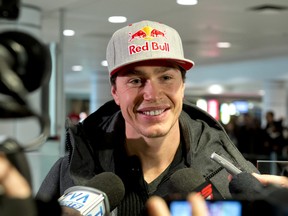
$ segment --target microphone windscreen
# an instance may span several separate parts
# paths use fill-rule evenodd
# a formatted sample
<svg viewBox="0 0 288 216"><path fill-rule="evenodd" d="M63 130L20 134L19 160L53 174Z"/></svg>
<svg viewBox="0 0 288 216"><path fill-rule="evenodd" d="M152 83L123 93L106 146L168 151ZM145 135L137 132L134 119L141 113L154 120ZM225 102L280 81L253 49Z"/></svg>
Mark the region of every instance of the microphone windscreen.
<svg viewBox="0 0 288 216"><path fill-rule="evenodd" d="M287 213L288 213L288 188L284 187L277 186L271 185L267 187L267 193L266 191L267 200L274 205L279 207L283 207L285 208Z"/></svg>
<svg viewBox="0 0 288 216"><path fill-rule="evenodd" d="M288 189L271 184L266 186L262 185L260 181L251 174L243 172L234 176L229 185L229 189L231 194L234 199L247 200L249 204L243 210L248 212L243 212L243 215L256 215L256 210L257 212L260 210L266 214L264 215L288 215ZM255 214L252 214L251 211L255 211Z"/></svg>
<svg viewBox="0 0 288 216"><path fill-rule="evenodd" d="M262 195L263 186L260 181L257 180L252 174L244 172L241 173L234 176L233 177L229 184L229 190L233 198L239 199L252 200L261 199L262 197L261 193Z"/></svg>
<svg viewBox="0 0 288 216"><path fill-rule="evenodd" d="M111 211L118 206L124 197L125 193L125 188L123 183L121 179L115 174L111 172L104 172L95 176L89 180L88 180L84 186L95 188L103 192L107 195L110 206L110 211Z"/></svg>
<svg viewBox="0 0 288 216"><path fill-rule="evenodd" d="M176 193L188 193L193 191L199 186L205 182L205 180L203 176L197 171L192 168L185 168L178 170L170 176L170 184L171 192Z"/></svg>

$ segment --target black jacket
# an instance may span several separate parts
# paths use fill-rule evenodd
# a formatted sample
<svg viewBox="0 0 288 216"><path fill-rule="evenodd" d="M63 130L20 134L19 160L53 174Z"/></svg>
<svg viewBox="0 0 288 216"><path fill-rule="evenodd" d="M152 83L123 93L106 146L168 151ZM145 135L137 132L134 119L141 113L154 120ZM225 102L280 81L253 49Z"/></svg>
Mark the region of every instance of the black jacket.
<svg viewBox="0 0 288 216"><path fill-rule="evenodd" d="M193 105L184 103L180 117L181 139L181 149L180 146L174 160L159 184L156 191L151 194L148 191L142 175L140 162L137 158L131 157L127 157L123 146L125 138L125 129L124 120L118 106L113 101L109 101L96 111L90 115L81 123L74 125L67 123L66 128L67 129L66 138L67 155L59 159L54 165L43 182L37 194L38 197L51 197L56 198L63 194L66 189L74 185L83 185L86 180L101 172L113 172L120 176L124 183L126 192L125 197L118 209L119 215L137 215L143 207L145 202L150 195L155 194L163 197L170 193L169 178L176 170L187 167L191 167L199 172L197 176L202 175L207 180L211 181L223 198L232 198L228 188L228 172L215 162L210 159L211 153L216 152L222 155L243 171L252 172L258 172L256 168L244 158L229 138L221 124L204 111Z"/></svg>

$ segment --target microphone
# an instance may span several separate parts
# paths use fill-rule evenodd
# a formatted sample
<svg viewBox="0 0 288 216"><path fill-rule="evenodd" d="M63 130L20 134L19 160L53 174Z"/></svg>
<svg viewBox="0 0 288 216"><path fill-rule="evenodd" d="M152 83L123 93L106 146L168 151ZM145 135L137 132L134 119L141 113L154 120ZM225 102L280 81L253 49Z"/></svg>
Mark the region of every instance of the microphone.
<svg viewBox="0 0 288 216"><path fill-rule="evenodd" d="M251 174L250 173L242 172L242 173L235 175L232 179L229 184L229 190L233 198L237 199L241 199L251 201L260 200L264 200L272 204L279 205L287 206L288 204L288 188L286 188L278 186L272 184L265 186L255 177Z"/></svg>
<svg viewBox="0 0 288 216"><path fill-rule="evenodd" d="M210 157L212 160L216 162L224 168L225 168L227 172L228 172L233 176L238 174L242 172L242 171L232 164L231 162L219 155L215 152L213 152Z"/></svg>
<svg viewBox="0 0 288 216"><path fill-rule="evenodd" d="M209 200L217 198L222 198L222 197L218 191L209 180L205 180L205 178L197 171L191 167L189 168L185 168L178 170L170 176L170 187L173 193L182 193L186 194L192 192L197 192L201 194L205 199Z"/></svg>
<svg viewBox="0 0 288 216"><path fill-rule="evenodd" d="M235 174L229 184L229 190L233 198L242 199L253 201L253 200L262 199L264 195L264 190L263 192L264 187L261 183L261 182L256 179L252 174L245 172L243 172L236 175Z"/></svg>
<svg viewBox="0 0 288 216"><path fill-rule="evenodd" d="M81 215L88 216L96 216L109 215L120 203L124 197L125 193L125 189L124 185L122 181L118 176L111 172L103 172L93 177L93 178L86 182L85 186L75 186L67 189L64 193L58 200L61 206L72 208L78 211Z"/></svg>
<svg viewBox="0 0 288 216"><path fill-rule="evenodd" d="M229 184L229 189L231 194L234 199L239 200L245 201L245 200L249 202L248 208L243 210L248 212L252 210L256 213L257 209L265 211L267 215L288 215L288 188L280 187L272 184L265 186L257 179L250 173L243 172L234 176Z"/></svg>

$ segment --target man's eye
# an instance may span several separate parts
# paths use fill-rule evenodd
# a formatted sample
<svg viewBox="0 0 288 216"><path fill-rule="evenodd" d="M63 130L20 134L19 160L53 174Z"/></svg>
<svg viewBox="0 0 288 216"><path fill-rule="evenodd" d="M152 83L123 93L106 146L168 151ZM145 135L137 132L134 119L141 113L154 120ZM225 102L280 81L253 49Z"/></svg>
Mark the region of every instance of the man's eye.
<svg viewBox="0 0 288 216"><path fill-rule="evenodd" d="M172 78L172 77L168 75L166 75L162 76L162 79L165 80L171 80Z"/></svg>
<svg viewBox="0 0 288 216"><path fill-rule="evenodd" d="M134 84L141 84L141 79L131 79L129 82L129 83Z"/></svg>

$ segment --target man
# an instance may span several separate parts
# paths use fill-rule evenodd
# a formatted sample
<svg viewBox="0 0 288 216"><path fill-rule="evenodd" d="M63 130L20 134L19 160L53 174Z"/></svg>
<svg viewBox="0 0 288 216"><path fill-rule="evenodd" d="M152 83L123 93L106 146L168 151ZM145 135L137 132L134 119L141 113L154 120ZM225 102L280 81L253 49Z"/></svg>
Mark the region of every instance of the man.
<svg viewBox="0 0 288 216"><path fill-rule="evenodd" d="M155 195L162 197L173 192L169 178L176 171L183 168L192 167L195 172L195 181L200 184L206 181L211 181L218 193L218 198L230 198L228 172L210 159L211 153L216 152L229 160L242 170L248 172L257 172L256 168L242 156L230 139L221 125L208 114L195 106L184 102L185 78L186 72L194 65L193 61L184 58L182 43L179 35L173 28L157 22L147 21L142 21L130 25L119 30L114 33L107 47L107 57L109 73L111 84L111 93L114 99L108 102L77 125L67 124L67 138L66 142L68 151L67 155L57 161L43 182L37 195L39 197L58 197L69 187L85 183L85 181L102 172L114 172L121 178L125 186L125 197L114 212L118 215L140 215L144 214L145 203L150 196ZM189 185L192 191L197 185ZM174 191L178 185L173 185Z"/></svg>

